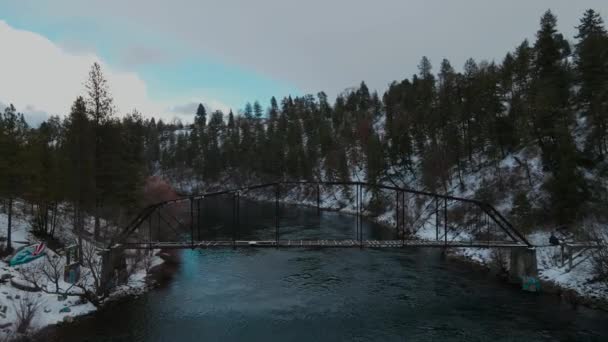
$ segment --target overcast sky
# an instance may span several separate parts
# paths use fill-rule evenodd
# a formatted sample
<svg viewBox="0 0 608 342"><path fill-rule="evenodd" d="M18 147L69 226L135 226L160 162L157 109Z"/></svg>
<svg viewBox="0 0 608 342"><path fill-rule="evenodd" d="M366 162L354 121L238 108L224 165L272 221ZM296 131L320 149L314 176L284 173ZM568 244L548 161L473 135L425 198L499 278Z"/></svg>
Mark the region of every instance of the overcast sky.
<svg viewBox="0 0 608 342"><path fill-rule="evenodd" d="M427 55L436 67L442 58L448 58L458 70L468 57L500 61L505 54L526 38L533 40L541 14L550 7L557 16L559 29L571 40L584 9L594 8L607 18L608 0L590 0L378 0L374 1L344 0L175 0L171 1L149 0L57 0L47 1L21 0L0 2L0 41L3 51L0 55L0 102L15 104L20 110L40 115L44 113L63 114L68 111L75 97L84 91L82 85L88 68L93 61L101 62L108 77L119 111L124 113L136 108L148 115L189 118L195 103L202 102L213 109L241 108L246 101L259 100L266 105L271 95L282 96L326 91L331 97L363 80L373 89L383 92L391 81L412 76L422 55Z"/></svg>

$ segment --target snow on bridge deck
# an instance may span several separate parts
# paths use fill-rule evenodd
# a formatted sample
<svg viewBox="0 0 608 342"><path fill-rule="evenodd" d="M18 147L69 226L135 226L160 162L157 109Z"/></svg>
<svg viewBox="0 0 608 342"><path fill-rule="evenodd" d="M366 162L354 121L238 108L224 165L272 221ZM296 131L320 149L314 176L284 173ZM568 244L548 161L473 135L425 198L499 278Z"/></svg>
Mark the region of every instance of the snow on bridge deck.
<svg viewBox="0 0 608 342"><path fill-rule="evenodd" d="M520 244L511 242L497 241L453 241L446 244L445 241L411 240L365 240L361 241L352 239L350 240L278 240L278 244L276 240L217 240L195 241L169 242L151 242L129 243L122 244L127 249L180 249L213 248L252 247L257 248L272 247L291 248L394 248L417 247L456 248L519 248L528 247L524 244Z"/></svg>

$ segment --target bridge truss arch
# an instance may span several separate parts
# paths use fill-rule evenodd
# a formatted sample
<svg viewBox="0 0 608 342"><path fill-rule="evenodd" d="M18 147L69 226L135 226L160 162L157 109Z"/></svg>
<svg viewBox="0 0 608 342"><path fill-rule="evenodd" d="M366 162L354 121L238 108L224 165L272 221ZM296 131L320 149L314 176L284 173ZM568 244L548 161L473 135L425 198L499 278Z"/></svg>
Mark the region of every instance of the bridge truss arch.
<svg viewBox="0 0 608 342"><path fill-rule="evenodd" d="M119 246L128 249L150 249L230 247L366 247L378 248L389 247L438 247L443 248L466 247L491 247L500 248L533 247L523 234L517 229L493 206L483 201L393 186L360 182L300 181L281 181L199 194L185 195L173 200L160 202L146 207L121 230L108 247ZM326 209L323 194L338 191L345 191L352 202L347 208L355 215L355 229L351 239L322 239L308 240L283 238L281 231L280 205L286 200L285 195L295 189L304 194L306 205L316 206L318 215ZM262 240L239 239L240 203L245 197L274 202L274 237ZM220 198L232 200L232 220L229 234L230 238L214 239L204 238L205 230L201 231L201 203ZM396 238L383 240L365 238L362 223L366 202L364 197L369 198L371 193L380 197L392 210L392 217L387 221L394 230ZM263 195L252 196L253 191Z"/></svg>

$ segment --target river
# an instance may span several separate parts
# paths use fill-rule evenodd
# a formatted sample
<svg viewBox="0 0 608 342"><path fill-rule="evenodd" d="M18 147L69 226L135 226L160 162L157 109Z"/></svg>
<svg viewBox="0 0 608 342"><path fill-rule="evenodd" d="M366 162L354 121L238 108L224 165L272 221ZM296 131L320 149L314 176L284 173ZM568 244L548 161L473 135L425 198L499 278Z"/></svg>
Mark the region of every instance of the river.
<svg viewBox="0 0 608 342"><path fill-rule="evenodd" d="M51 330L44 338L54 341L427 341L608 341L608 314L563 303L555 296L526 293L493 277L442 257L441 251L432 249L377 250L371 249L236 249L219 250L187 250L182 252L181 265L171 281L145 295L108 306L97 313L73 324ZM318 217L314 209L289 207L283 210L281 221L281 238L354 238L354 216L325 212ZM240 237L274 238L274 222L271 204L244 203L241 207ZM222 232L219 223L230 214L220 203L216 208L206 208L208 213L206 231ZM392 231L365 220L362 226L366 236L391 237Z"/></svg>

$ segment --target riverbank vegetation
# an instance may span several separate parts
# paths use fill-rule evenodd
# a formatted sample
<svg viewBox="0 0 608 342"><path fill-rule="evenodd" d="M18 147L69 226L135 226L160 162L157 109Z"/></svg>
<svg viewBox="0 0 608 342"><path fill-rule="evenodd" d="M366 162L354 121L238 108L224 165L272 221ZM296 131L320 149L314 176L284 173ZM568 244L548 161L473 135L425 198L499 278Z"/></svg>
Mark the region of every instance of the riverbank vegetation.
<svg viewBox="0 0 608 342"><path fill-rule="evenodd" d="M156 255L159 251L134 252L127 255L124 281L103 285L100 280L102 269L102 260L99 252L105 246L96 243L89 237L83 239L82 258L79 275L75 281L69 281L65 277L65 268L68 262L66 258L70 246L74 247L78 240L77 232L72 227L73 212L68 205L60 205L58 210L57 225L53 244L48 244L44 250L44 256L25 264L10 266L8 257L0 261L0 293L2 297L0 304L0 340L7 336L16 337L27 335L49 325L70 322L79 316L91 313L110 301L129 295L138 294L144 291L150 283L147 278L152 269L162 263L162 259ZM17 251L24 247L42 242L40 236L31 228L35 217L30 204L16 199L13 210L13 244ZM91 237L94 227L94 217L86 216L84 229ZM0 235L6 236L7 214L0 212ZM108 224L102 219L102 226Z"/></svg>
<svg viewBox="0 0 608 342"><path fill-rule="evenodd" d="M322 180L360 180L472 197L487 201L504 211L519 229L529 233L561 226L580 238L593 238L585 228L592 217L596 226L606 227L608 206L608 34L599 13L589 9L582 16L575 41L569 41L558 31L556 15L549 11L543 14L534 41L524 41L498 61L468 59L460 72L446 58L434 66L427 57L421 58L418 74L392 83L382 95L369 89L365 83L344 91L332 102L325 93L271 99L267 108L256 101L237 112L212 111L200 104L191 123L165 122L135 112L119 115L99 64L93 64L82 96L74 99L71 112L49 118L38 127L31 127L11 104L0 117L0 193L7 219L6 252L12 249L11 227L15 200L26 201L33 211L31 227L39 236L49 239L55 236L59 207L69 208L72 219L70 224L77 236L101 242L110 240L114 232L146 203L143 196L144 180L155 174L178 184L188 181L187 191L200 191L212 184L243 184L281 179ZM381 194L373 194L367 205L379 213L389 211ZM87 216L93 218L92 231L84 229Z"/></svg>
<svg viewBox="0 0 608 342"><path fill-rule="evenodd" d="M418 74L400 81L394 81L383 95L371 92L363 81L358 87L346 90L331 103L324 93L270 100L268 109L256 102L249 104L239 114L216 112L210 113L201 104L191 125L157 123L150 131L161 147L152 154L159 171L187 191L195 191L213 184L244 184L281 179L361 180L372 183L384 183L481 199L501 209L519 229L527 233L542 230L548 232L538 239L538 244L547 245L550 230L565 239L606 241L590 231L593 226L606 230L608 194L607 154L608 112L608 37L603 20L597 12L589 10L583 13L574 42L568 40L558 31L556 15L549 11L543 14L534 41L524 41L506 54L500 62L469 59L459 72L446 58L440 62L437 73L428 57L421 58ZM367 207L382 215L390 201L375 193Z"/></svg>
<svg viewBox="0 0 608 342"><path fill-rule="evenodd" d="M543 14L535 42L524 41L511 52L507 53L501 63L469 59L458 73L447 59L442 60L435 75L431 62L424 56L419 65L419 74L393 83L382 96L369 90L364 83L339 95L332 106L324 93L272 100L266 110L257 102L246 106L240 114L216 112L208 114L204 106L199 106L193 125L155 123L149 125L151 141L159 141L160 148L151 150L149 164L157 165L163 174L198 178L209 183L227 178L246 184L248 180L305 179L350 180L354 177L373 183L389 182L404 185L412 184L431 191L445 192L464 191L471 186L470 175L506 163L522 171L524 179L511 183L508 175L496 174L486 180L477 196L496 204L508 197L513 220L524 230L543 224L566 225L575 230L578 222L593 213L601 215L606 212L607 88L608 61L605 57L608 39L602 18L590 9L581 19L576 42L569 42L558 31L556 17L550 12Z"/></svg>

